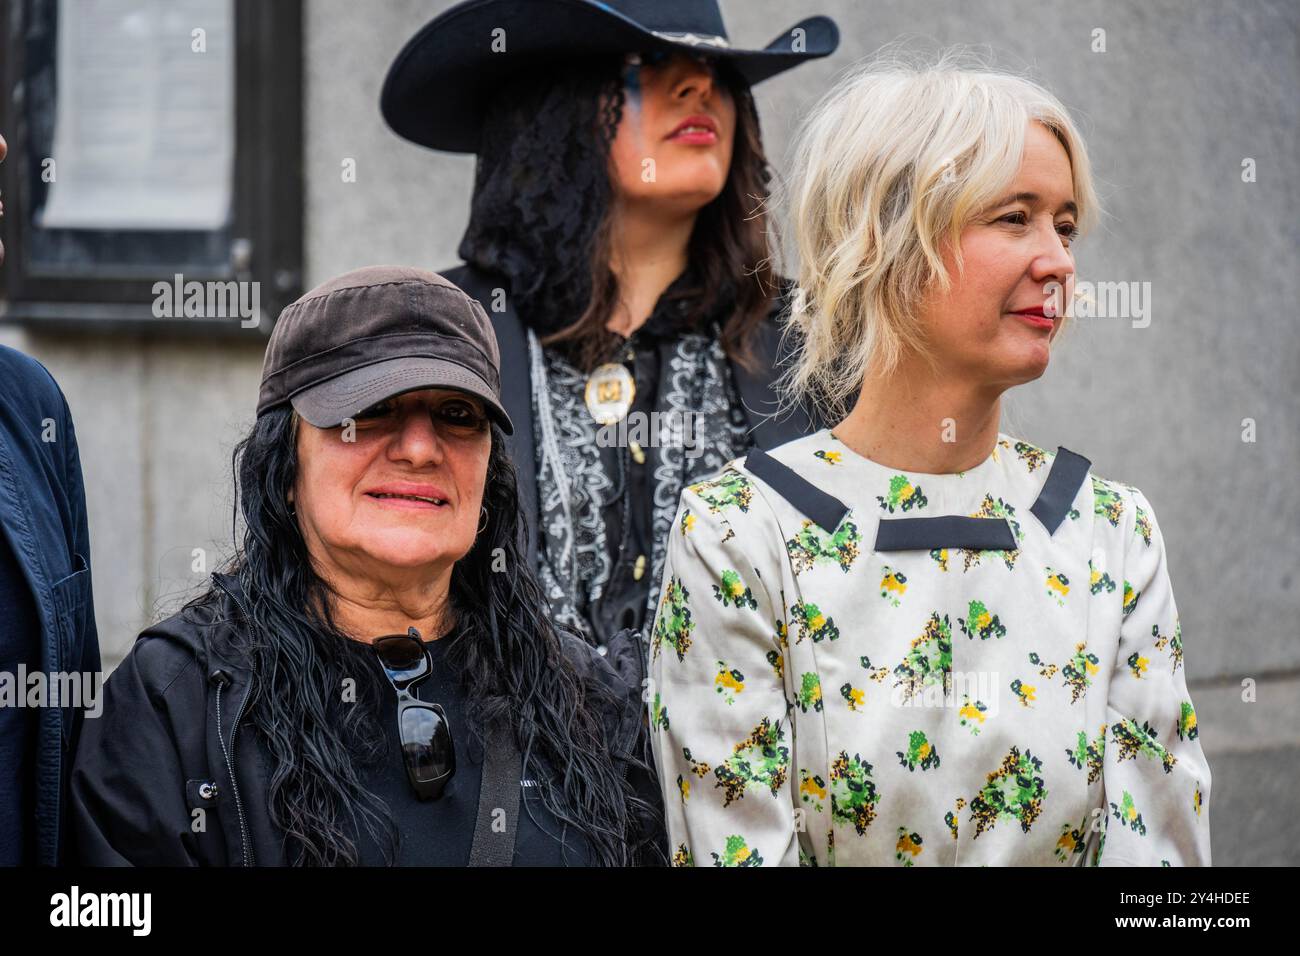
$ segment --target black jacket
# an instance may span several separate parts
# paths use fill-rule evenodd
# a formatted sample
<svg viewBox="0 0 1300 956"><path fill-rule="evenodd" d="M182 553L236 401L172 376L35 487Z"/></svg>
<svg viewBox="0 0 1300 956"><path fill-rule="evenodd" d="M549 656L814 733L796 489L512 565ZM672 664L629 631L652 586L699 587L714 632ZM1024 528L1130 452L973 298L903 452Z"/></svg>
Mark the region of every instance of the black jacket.
<svg viewBox="0 0 1300 956"><path fill-rule="evenodd" d="M480 303L493 321L500 352L502 402L515 427L513 435L507 438L518 475L520 504L527 523L530 566L537 567L538 496L536 482L531 373L525 326L510 304L510 295L494 295L495 290L505 287L507 280L490 275L471 265L463 264L440 273ZM757 328L753 343L757 366L752 371L733 361L729 365L751 429L754 444L766 451L822 428L816 417L799 405L777 415L779 400L773 383L791 359L789 342L783 342L778 317L785 305L785 298L777 298L769 315ZM494 305L504 306L495 312Z"/></svg>
<svg viewBox="0 0 1300 956"><path fill-rule="evenodd" d="M283 834L268 816L269 777L244 716L253 676L232 641L247 618L238 579L214 573L215 598L189 607L142 633L105 685L103 715L87 722L72 769L70 808L76 862L92 865L287 865ZM646 753L641 697L644 667L635 638L630 632L601 656L575 636L563 635L565 652L581 675L601 682L618 696L603 714L607 739L642 796L658 805L661 799L652 776L631 765L627 755Z"/></svg>

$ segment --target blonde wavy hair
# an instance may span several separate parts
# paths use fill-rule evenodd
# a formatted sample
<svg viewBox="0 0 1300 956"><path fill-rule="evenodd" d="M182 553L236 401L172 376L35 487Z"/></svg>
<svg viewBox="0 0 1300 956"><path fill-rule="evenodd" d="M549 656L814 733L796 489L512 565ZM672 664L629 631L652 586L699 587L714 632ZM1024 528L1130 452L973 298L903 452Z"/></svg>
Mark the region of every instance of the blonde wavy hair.
<svg viewBox="0 0 1300 956"><path fill-rule="evenodd" d="M1004 195L1019 170L1029 121L1040 122L1060 140L1071 162L1080 234L1090 229L1100 212L1084 141L1062 102L1040 85L1019 75L969 65L970 54L951 49L927 66L912 62L889 48L846 76L823 98L803 124L796 142L792 174L781 193L792 224L798 260L797 287L785 334L794 336L794 362L777 383L784 400L805 402L830 421L841 420L868 374L889 375L908 350L929 359L916 310L932 282L947 290L952 280L942 262L943 241L950 240L958 270L962 268L959 233L975 216Z"/></svg>

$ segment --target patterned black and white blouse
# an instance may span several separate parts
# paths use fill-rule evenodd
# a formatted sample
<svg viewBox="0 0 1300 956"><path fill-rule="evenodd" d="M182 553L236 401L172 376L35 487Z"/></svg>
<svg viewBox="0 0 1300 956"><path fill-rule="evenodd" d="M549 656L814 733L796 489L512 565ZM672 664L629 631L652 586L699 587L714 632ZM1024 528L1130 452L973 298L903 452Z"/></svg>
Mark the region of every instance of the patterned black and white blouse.
<svg viewBox="0 0 1300 956"><path fill-rule="evenodd" d="M587 376L571 363L562 349L541 347L533 330L528 330L539 506L538 571L556 620L572 626L599 648L622 628L647 629L656 606L668 535L683 488L714 473L751 444L747 420L719 339L720 321L716 315L692 329L688 324L688 301L671 297L672 286L658 302L650 318L629 337L610 360L623 362L635 380L634 404L621 424L603 428L592 416L583 400Z"/></svg>

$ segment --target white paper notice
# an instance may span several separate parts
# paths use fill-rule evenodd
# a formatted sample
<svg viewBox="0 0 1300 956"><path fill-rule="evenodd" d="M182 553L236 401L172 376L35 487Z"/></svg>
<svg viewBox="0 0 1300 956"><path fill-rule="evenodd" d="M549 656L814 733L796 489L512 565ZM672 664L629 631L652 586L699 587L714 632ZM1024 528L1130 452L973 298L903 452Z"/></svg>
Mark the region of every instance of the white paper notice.
<svg viewBox="0 0 1300 956"><path fill-rule="evenodd" d="M231 205L235 125L234 68L234 0L58 0L57 105L53 150L54 177L37 224L47 228L211 230L227 224Z"/></svg>

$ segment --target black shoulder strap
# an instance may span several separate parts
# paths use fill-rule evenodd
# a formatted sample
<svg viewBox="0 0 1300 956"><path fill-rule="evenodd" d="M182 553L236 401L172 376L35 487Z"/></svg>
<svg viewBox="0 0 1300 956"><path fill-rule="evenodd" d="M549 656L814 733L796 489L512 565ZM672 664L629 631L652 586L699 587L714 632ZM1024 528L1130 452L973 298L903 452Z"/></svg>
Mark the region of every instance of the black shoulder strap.
<svg viewBox="0 0 1300 956"><path fill-rule="evenodd" d="M1067 515L1073 501L1091 466L1091 461L1059 445L1058 450L1048 475L1039 495L1030 509L1051 536Z"/></svg>
<svg viewBox="0 0 1300 956"><path fill-rule="evenodd" d="M470 867L499 866L512 866L518 826L522 767L522 759L510 728L498 722L493 724L485 735L484 756L476 821L469 862ZM506 828L502 833L494 829L498 809L502 812Z"/></svg>
<svg viewBox="0 0 1300 956"><path fill-rule="evenodd" d="M760 448L754 446L747 454L745 462L747 469L770 486L796 508L828 532L834 532L849 510L843 502L818 488L786 465L773 458Z"/></svg>

